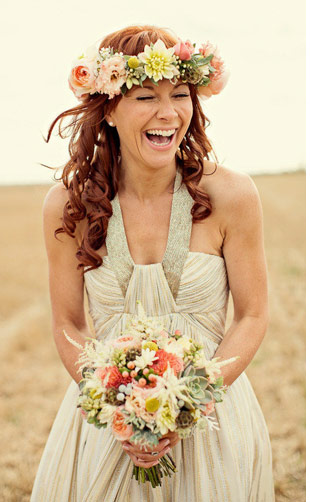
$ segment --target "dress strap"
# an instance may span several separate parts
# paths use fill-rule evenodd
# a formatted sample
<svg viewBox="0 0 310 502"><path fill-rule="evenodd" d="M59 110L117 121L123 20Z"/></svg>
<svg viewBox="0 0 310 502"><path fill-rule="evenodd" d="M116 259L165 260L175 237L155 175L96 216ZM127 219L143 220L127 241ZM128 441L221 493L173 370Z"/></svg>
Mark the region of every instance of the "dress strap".
<svg viewBox="0 0 310 502"><path fill-rule="evenodd" d="M129 251L123 221L123 220L117 193L115 197L111 202L113 213L109 219L106 240L106 245L108 257L124 297L125 298L128 285L134 268L134 264Z"/></svg>
<svg viewBox="0 0 310 502"><path fill-rule="evenodd" d="M188 254L192 224L191 208L193 204L193 200L188 192L186 185L182 183L182 174L178 168L175 180L170 219L168 239L166 248L162 263L157 263L162 266L173 297L176 298L183 269L184 264ZM116 194L115 198L111 201L113 213L109 220L106 242L108 257L125 298L131 276L135 267L139 267L139 264L135 264L131 256L128 245L118 194Z"/></svg>
<svg viewBox="0 0 310 502"><path fill-rule="evenodd" d="M191 209L193 205L193 200L190 195L185 184L182 181L182 173L178 170L173 198L173 202L168 239L166 251L162 264L164 272L174 299L176 298L184 265L189 252L189 248L192 226L192 220Z"/></svg>

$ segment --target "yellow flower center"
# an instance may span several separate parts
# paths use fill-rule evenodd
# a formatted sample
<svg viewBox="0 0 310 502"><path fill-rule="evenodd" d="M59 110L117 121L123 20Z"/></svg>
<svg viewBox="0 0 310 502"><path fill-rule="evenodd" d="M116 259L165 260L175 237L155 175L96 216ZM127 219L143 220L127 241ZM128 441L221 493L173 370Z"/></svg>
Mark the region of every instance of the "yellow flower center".
<svg viewBox="0 0 310 502"><path fill-rule="evenodd" d="M158 348L157 344L151 341L149 341L143 344L143 349L145 349L150 348L148 349L153 350L157 351L158 349Z"/></svg>
<svg viewBox="0 0 310 502"><path fill-rule="evenodd" d="M139 61L137 57L135 56L131 57L130 57L128 61L128 66L131 68L136 69L139 65Z"/></svg>
<svg viewBox="0 0 310 502"><path fill-rule="evenodd" d="M145 406L147 411L152 413L158 410L160 404L158 399L150 397L151 398L147 398L145 402Z"/></svg>

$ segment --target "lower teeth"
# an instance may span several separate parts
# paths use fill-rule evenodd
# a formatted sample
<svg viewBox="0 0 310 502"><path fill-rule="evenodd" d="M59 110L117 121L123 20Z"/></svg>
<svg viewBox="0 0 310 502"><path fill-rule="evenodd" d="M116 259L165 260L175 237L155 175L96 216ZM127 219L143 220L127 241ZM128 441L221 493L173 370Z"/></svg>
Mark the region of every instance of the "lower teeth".
<svg viewBox="0 0 310 502"><path fill-rule="evenodd" d="M154 141L151 140L149 141L155 145L167 145L170 143L170 139L168 142L162 143L158 143Z"/></svg>

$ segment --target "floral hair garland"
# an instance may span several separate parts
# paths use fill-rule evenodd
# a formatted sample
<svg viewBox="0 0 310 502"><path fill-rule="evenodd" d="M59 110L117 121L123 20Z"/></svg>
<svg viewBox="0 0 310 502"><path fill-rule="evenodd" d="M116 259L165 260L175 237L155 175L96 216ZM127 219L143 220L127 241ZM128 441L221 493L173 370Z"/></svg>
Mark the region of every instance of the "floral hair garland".
<svg viewBox="0 0 310 502"><path fill-rule="evenodd" d="M225 69L224 61L220 58L217 49L209 41L201 46L195 53L195 45L188 40L184 43L180 40L173 48L167 48L162 40L158 39L155 44L145 45L144 51L136 56L125 55L121 52L114 52L113 48L102 48L98 51L94 46L90 48L74 62L69 77L69 86L77 98L83 98L89 94L107 94L109 100L120 94L124 95L134 84L143 87L143 81L148 77L154 84L158 85L158 81L164 78L169 79L174 85L179 79L183 82L196 85L200 96L208 98L220 92L226 85L229 75L229 71Z"/></svg>

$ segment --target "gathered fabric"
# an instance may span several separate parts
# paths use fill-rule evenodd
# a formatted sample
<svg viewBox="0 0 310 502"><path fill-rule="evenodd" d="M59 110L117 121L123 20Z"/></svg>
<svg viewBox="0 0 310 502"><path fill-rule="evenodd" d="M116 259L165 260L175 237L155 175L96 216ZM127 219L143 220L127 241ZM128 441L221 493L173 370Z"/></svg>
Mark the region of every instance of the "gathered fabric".
<svg viewBox="0 0 310 502"><path fill-rule="evenodd" d="M271 445L265 419L247 375L243 372L228 389L223 401L216 404L213 414L219 424L220 430L196 430L191 437L178 442L170 452L177 466L177 472L170 477L163 477L162 486L153 489L149 483L140 485L132 476L133 463L109 429L97 429L85 421L76 406L80 388L74 381L70 384L53 424L37 473L30 502L164 502L274 502L274 492ZM229 290L225 260L221 256L189 251L191 224L190 210L193 202L178 170L174 190L167 248L162 262L148 265L135 264L130 256L118 196L112 202L113 214L109 221L107 240L108 254L100 267L85 274L85 285L88 297L90 313L98 339L112 339L121 335L130 316L137 314L137 300L140 300L148 316L159 316L169 331L180 330L182 334L202 343L207 359L211 359L224 336Z"/></svg>

